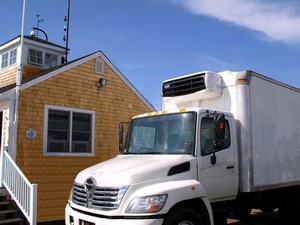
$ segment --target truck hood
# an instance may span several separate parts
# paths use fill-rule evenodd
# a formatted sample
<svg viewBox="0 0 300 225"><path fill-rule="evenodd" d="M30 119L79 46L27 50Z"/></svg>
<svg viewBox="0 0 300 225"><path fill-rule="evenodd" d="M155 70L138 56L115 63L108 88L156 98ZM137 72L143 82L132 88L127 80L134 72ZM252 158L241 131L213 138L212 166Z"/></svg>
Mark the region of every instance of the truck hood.
<svg viewBox="0 0 300 225"><path fill-rule="evenodd" d="M75 182L79 183L84 184L87 178L91 177L95 178L98 186L126 186L130 184L134 184L156 179L161 178L167 176L170 169L178 165L192 161L194 157L190 155L120 155L112 159L98 164L97 164L82 171L76 176Z"/></svg>

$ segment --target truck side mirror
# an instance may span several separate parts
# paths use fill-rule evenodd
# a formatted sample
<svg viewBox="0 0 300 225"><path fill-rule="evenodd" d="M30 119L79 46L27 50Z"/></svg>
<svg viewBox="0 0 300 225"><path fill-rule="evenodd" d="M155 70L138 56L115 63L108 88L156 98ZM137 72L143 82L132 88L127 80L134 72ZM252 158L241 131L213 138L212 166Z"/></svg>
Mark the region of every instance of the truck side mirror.
<svg viewBox="0 0 300 225"><path fill-rule="evenodd" d="M225 137L225 115L223 114L217 114L216 117L215 121L215 125L216 139L219 140L223 140Z"/></svg>
<svg viewBox="0 0 300 225"><path fill-rule="evenodd" d="M119 126L119 152L123 152L123 146L124 148L123 143L123 136L124 128L124 124L120 123Z"/></svg>
<svg viewBox="0 0 300 225"><path fill-rule="evenodd" d="M216 155L215 153L217 149L221 149L224 147L225 129L225 116L224 114L220 114L214 113L214 126L215 132L214 149L213 154L211 157L211 164L214 165L215 165L217 160Z"/></svg>
<svg viewBox="0 0 300 225"><path fill-rule="evenodd" d="M124 149L124 126L126 125L125 129L127 130L129 122L121 122L119 125L119 152L122 153L123 153Z"/></svg>

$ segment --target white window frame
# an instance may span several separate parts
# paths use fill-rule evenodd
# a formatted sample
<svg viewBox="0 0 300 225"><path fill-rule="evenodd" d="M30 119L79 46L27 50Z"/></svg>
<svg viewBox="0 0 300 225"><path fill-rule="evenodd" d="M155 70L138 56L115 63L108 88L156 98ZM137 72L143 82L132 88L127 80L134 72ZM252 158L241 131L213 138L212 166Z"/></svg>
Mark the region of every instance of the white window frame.
<svg viewBox="0 0 300 225"><path fill-rule="evenodd" d="M36 65L41 66L44 64L44 60L43 51L32 48L29 48L28 51L28 64ZM41 54L41 63L38 63L38 59L39 57L37 56L37 52L40 52ZM34 57L35 57L36 61L37 62L32 62L31 60L31 56ZM30 51L34 51L35 53L35 55L31 55L30 52Z"/></svg>
<svg viewBox="0 0 300 225"><path fill-rule="evenodd" d="M3 53L1 56L1 68L5 68L8 67L9 63L9 52L5 52L7 53ZM4 56L6 56L5 60L4 57Z"/></svg>
<svg viewBox="0 0 300 225"><path fill-rule="evenodd" d="M98 75L99 74L103 75L104 73L104 62L101 58L97 58L95 64L95 71Z"/></svg>
<svg viewBox="0 0 300 225"><path fill-rule="evenodd" d="M94 151L94 147L95 127L95 111L87 110L82 109L65 107L49 105L45 105L44 118L44 135L43 154L46 156L93 156L95 155ZM85 153L71 152L72 144L72 136L71 136L69 141L70 145L69 144L70 148L68 153L64 152L63 153L55 152L49 152L47 151L48 139L48 120L49 110L57 110L64 111L72 113L80 113L89 114L92 116L91 120L91 152L87 153ZM70 133L72 133L72 121L71 124Z"/></svg>
<svg viewBox="0 0 300 225"><path fill-rule="evenodd" d="M17 49L15 49L17 48L13 49L10 51L9 58L9 65L13 65L16 64L17 56Z"/></svg>
<svg viewBox="0 0 300 225"><path fill-rule="evenodd" d="M13 48L15 49L9 50L9 51L2 54L1 57L1 68L5 68L12 65L16 64L17 52L17 48ZM6 55L7 57L4 62L4 57L2 56ZM15 54L12 53L16 52L15 53Z"/></svg>

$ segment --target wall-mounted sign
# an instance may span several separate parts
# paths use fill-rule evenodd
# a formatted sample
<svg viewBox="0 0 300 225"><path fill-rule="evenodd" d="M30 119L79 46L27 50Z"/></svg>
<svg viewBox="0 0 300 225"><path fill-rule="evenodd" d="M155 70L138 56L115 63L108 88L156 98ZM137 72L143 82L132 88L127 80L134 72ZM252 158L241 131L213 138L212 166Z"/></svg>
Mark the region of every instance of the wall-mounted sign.
<svg viewBox="0 0 300 225"><path fill-rule="evenodd" d="M31 140L36 138L36 130L32 128L29 128L26 132L26 137Z"/></svg>

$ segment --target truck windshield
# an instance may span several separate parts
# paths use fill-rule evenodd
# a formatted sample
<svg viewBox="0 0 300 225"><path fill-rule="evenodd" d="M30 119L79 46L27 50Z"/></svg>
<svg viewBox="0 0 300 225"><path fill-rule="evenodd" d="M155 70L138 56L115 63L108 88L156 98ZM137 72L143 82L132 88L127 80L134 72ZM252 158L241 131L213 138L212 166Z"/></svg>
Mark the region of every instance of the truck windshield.
<svg viewBox="0 0 300 225"><path fill-rule="evenodd" d="M195 131L196 123L196 113L192 112L185 112L187 113L170 114L155 116L139 118L132 120L128 130L127 135L124 154L193 154L194 150Z"/></svg>

